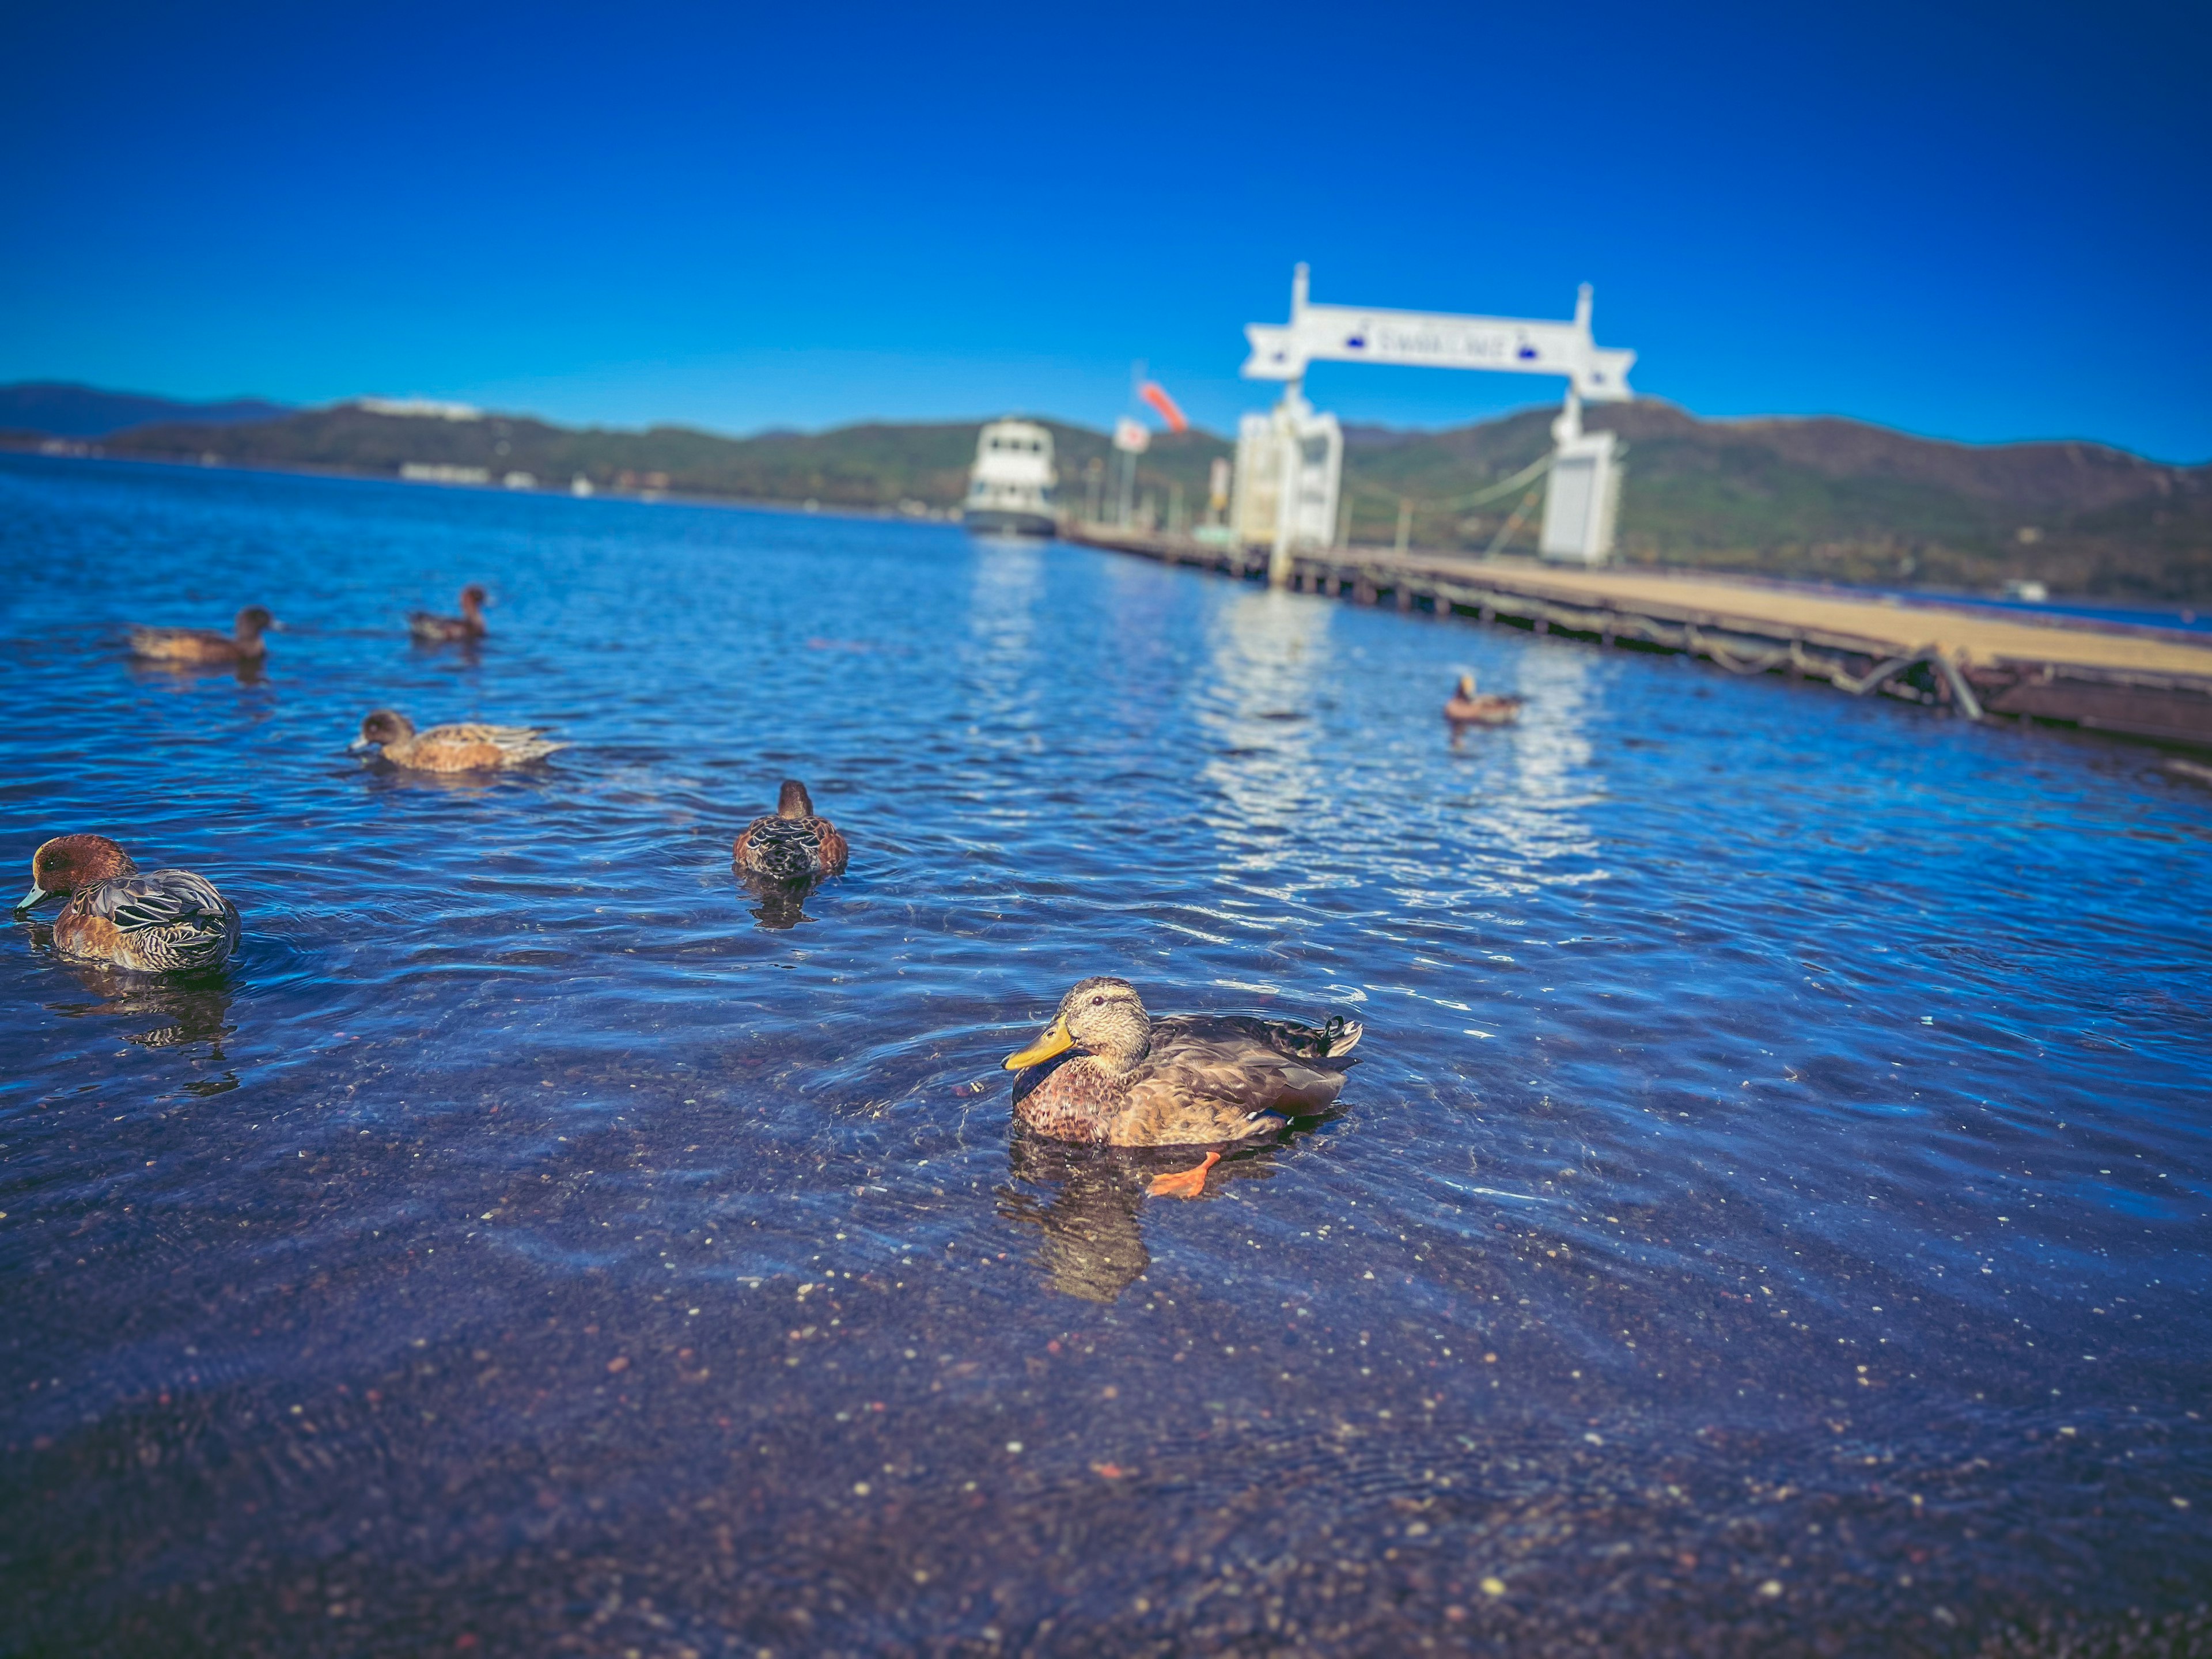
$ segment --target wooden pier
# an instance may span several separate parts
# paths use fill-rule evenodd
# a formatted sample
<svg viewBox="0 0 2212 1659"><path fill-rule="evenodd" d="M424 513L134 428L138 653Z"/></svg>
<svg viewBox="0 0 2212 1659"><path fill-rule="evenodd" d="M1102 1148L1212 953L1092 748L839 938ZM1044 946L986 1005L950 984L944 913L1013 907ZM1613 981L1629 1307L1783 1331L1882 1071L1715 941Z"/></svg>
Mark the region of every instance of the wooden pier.
<svg viewBox="0 0 2212 1659"><path fill-rule="evenodd" d="M1529 560L1352 548L1300 552L1292 557L1289 584L1297 591L1571 635L1608 646L1699 656L1739 676L1768 673L1822 680L1852 696L1875 694L1950 709L1971 720L2003 714L2212 749L2212 641L2175 630L2042 617L1946 602L1893 599L1697 573L1678 574L1648 569L1561 568ZM1079 523L1062 532L1076 543L1265 581L1268 551Z"/></svg>

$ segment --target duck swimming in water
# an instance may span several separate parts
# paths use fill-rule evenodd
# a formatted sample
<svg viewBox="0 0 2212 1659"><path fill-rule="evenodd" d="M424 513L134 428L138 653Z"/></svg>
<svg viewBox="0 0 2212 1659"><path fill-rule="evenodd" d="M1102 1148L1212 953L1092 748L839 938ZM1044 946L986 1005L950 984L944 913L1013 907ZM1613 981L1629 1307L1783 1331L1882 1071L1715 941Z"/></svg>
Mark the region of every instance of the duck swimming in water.
<svg viewBox="0 0 2212 1659"><path fill-rule="evenodd" d="M799 883L842 872L848 861L848 847L846 839L829 820L815 816L810 794L802 781L787 779L781 786L776 814L755 818L734 841L733 862L743 872L774 882Z"/></svg>
<svg viewBox="0 0 2212 1659"><path fill-rule="evenodd" d="M76 833L48 840L34 853L33 886L15 908L21 912L61 895L69 900L52 925L53 945L63 955L138 971L196 970L219 967L235 951L240 938L239 913L204 877L179 868L140 872L122 846L103 836Z"/></svg>
<svg viewBox="0 0 2212 1659"><path fill-rule="evenodd" d="M1277 1130L1291 1116L1320 1113L1336 1099L1364 1027L1338 1016L1318 1027L1236 1016L1182 1015L1152 1019L1133 986L1118 978L1093 976L1076 983L1037 1042L1005 1059L1005 1069L1028 1072L1075 1049L1079 1056L1017 1082L1015 1111L1033 1129L1056 1139L1132 1146L1194 1146L1237 1142ZM1196 1169L1153 1181L1154 1194L1197 1197L1219 1152L1213 1150Z"/></svg>
<svg viewBox="0 0 2212 1659"><path fill-rule="evenodd" d="M489 598L483 586L472 583L463 589L459 599L462 615L457 617L441 616L425 611L410 612L408 621L412 639L422 643L470 642L483 638L488 632L483 614Z"/></svg>
<svg viewBox="0 0 2212 1659"><path fill-rule="evenodd" d="M544 739L542 728L467 723L437 726L418 732L406 715L381 709L363 719L359 737L349 746L356 752L380 744L384 759L401 768L447 773L502 769L530 764L570 744Z"/></svg>
<svg viewBox="0 0 2212 1659"><path fill-rule="evenodd" d="M263 633L277 626L270 613L260 605L248 605L237 613L233 631L229 635L213 629L133 626L131 631L131 651L139 657L162 661L224 665L258 662L267 655Z"/></svg>
<svg viewBox="0 0 2212 1659"><path fill-rule="evenodd" d="M1454 694L1443 707L1443 717L1455 726L1472 724L1502 725L1516 720L1525 700L1520 697L1477 693L1475 675L1469 673L1461 674Z"/></svg>

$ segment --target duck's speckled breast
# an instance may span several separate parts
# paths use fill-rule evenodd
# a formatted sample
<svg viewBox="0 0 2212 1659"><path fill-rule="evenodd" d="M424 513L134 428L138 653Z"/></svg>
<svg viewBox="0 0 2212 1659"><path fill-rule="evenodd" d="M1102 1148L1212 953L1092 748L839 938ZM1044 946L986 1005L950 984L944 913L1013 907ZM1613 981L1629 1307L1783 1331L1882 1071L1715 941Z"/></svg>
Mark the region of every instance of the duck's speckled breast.
<svg viewBox="0 0 2212 1659"><path fill-rule="evenodd" d="M1060 1140L1097 1142L1107 1140L1114 1120L1127 1105L1127 1094L1122 1081L1108 1077L1087 1055L1074 1055L1045 1066L1030 1068L1016 1079L1014 1108L1020 1117L1039 1133Z"/></svg>

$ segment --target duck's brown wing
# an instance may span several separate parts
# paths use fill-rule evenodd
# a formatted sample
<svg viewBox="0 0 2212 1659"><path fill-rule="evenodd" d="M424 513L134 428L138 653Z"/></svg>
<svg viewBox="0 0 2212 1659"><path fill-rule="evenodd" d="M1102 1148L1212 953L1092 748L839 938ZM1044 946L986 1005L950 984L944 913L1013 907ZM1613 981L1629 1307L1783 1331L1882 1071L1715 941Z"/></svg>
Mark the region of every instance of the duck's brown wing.
<svg viewBox="0 0 2212 1659"><path fill-rule="evenodd" d="M1109 1139L1121 1145L1198 1145L1235 1141L1273 1131L1287 1117L1325 1110L1340 1091L1348 1060L1328 1055L1328 1030L1233 1017L1173 1017L1153 1023L1152 1049L1139 1076L1127 1087L1127 1105L1109 1130Z"/></svg>
<svg viewBox="0 0 2212 1659"><path fill-rule="evenodd" d="M543 729L479 723L453 723L429 728L413 738L407 764L427 769L453 770L488 769L526 763L543 758L570 744L544 738Z"/></svg>
<svg viewBox="0 0 2212 1659"><path fill-rule="evenodd" d="M128 967L172 970L219 966L235 949L239 937L239 913L205 878L185 870L163 869L109 878L77 893L70 908L80 917L105 926L86 929L85 937L113 944L112 959Z"/></svg>
<svg viewBox="0 0 2212 1659"><path fill-rule="evenodd" d="M415 770L441 772L463 772L497 770L505 763L502 751L491 742L441 736L434 730L397 744L385 744L384 757L396 765Z"/></svg>
<svg viewBox="0 0 2212 1659"><path fill-rule="evenodd" d="M1243 1043L1266 1048L1282 1057L1340 1071L1353 1063L1348 1057L1364 1034L1364 1025L1335 1014L1318 1026L1241 1016L1213 1015L1168 1016L1153 1022L1154 1054L1162 1053L1162 1043L1197 1042L1226 1052Z"/></svg>
<svg viewBox="0 0 2212 1659"><path fill-rule="evenodd" d="M813 817L807 821L816 831L821 871L825 875L841 873L847 866L849 850L847 840L830 820Z"/></svg>
<svg viewBox="0 0 2212 1659"><path fill-rule="evenodd" d="M1129 1146L1187 1146L1230 1144L1275 1131L1286 1121L1283 1111L1275 1109L1286 1093L1280 1083L1245 1071L1210 1073L1202 1070L1180 1068L1152 1073L1127 1087L1125 1108L1109 1127L1107 1139L1110 1144ZM1316 1111L1326 1101L1303 1108Z"/></svg>
<svg viewBox="0 0 2212 1659"><path fill-rule="evenodd" d="M755 869L754 860L757 841L764 826L773 823L774 819L763 817L751 821L736 837L732 850L733 862L743 868L750 871Z"/></svg>
<svg viewBox="0 0 2212 1659"><path fill-rule="evenodd" d="M499 744L525 741L538 737L546 729L477 722L454 722L433 726L418 734L418 738L460 741L481 741Z"/></svg>

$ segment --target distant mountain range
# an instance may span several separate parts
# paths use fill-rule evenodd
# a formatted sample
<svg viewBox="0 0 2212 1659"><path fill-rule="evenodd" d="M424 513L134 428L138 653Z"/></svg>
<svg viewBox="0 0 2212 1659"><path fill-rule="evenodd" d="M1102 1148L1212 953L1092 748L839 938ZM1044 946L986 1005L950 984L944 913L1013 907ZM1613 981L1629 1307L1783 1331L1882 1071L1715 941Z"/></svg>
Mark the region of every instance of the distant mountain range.
<svg viewBox="0 0 2212 1659"><path fill-rule="evenodd" d="M1651 399L1587 411L1585 424L1621 434L1627 471L1618 541L1626 560L1884 584L1990 590L2008 579L2040 579L2057 592L2187 602L2212 600L2212 466L2172 466L2086 441L1961 446L1837 418L1706 421ZM20 443L95 440L106 454L397 477L404 466L479 469L494 481L517 473L544 487L592 486L884 511L945 512L963 495L978 423L863 424L812 434L776 431L738 440L678 426L636 430L566 428L522 416L389 413L349 404L298 410L249 400L194 405L65 386L0 386L0 426ZM1506 548L1527 549L1540 503L1519 494L1470 510L1455 502L1522 469L1549 449L1549 408L1443 431L1347 428L1346 483L1353 541L1389 543L1405 503L1415 546L1481 550L1510 527ZM1209 463L1231 448L1218 435L1198 431L1156 438L1137 471L1137 491L1164 520L1175 490L1193 519L1203 508ZM1064 507L1086 506L1088 467L1109 455L1105 433L1049 421L1057 447Z"/></svg>
<svg viewBox="0 0 2212 1659"><path fill-rule="evenodd" d="M0 386L0 432L21 432L61 438L101 439L131 428L161 422L188 422L213 425L267 422L293 414L293 407L254 398L198 404L142 394L112 392L78 384L33 382Z"/></svg>

